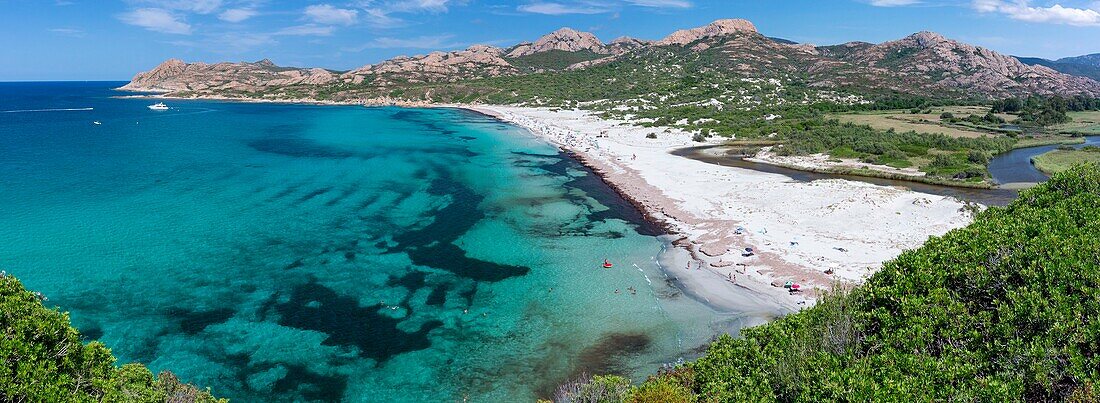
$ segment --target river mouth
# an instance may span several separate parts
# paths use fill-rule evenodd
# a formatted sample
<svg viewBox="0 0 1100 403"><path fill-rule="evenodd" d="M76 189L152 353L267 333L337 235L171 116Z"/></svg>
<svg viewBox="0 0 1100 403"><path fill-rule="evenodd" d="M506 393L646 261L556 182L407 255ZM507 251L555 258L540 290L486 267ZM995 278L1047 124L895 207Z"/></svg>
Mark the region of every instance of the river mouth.
<svg viewBox="0 0 1100 403"><path fill-rule="evenodd" d="M1017 190L1000 188L992 189L967 188L937 185L919 182L853 175L819 173L804 171L768 164L749 161L743 159L738 155L731 155L722 151L720 145L703 146L682 148L671 151L672 154L708 163L783 175L800 182L810 182L823 179L841 179L864 182L882 186L900 187L918 192L951 197L964 201L972 202L990 206L1003 206L1008 204L1018 196Z"/></svg>

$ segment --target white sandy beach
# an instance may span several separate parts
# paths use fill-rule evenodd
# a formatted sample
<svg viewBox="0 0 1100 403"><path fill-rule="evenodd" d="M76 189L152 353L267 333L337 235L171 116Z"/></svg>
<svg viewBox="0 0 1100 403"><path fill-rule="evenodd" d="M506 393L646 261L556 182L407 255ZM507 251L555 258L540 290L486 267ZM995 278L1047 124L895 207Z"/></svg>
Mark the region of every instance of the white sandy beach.
<svg viewBox="0 0 1100 403"><path fill-rule="evenodd" d="M969 223L971 218L960 200L848 180L820 180L808 183L794 181L782 175L710 164L670 154L674 149L699 145L691 140L692 134L675 129L638 127L624 121L602 120L585 111L501 106L467 107L524 127L571 153L603 173L606 180L643 206L653 217L665 221L675 232L687 238L677 243L689 250L695 261L688 267L670 269L688 291L722 309L743 309L746 292L796 310L800 304L811 305L819 292L840 284L857 284L904 250L921 246L930 235L940 235ZM789 280L801 285L807 292L791 295L780 285ZM741 256L747 246L755 251L755 256ZM645 138L655 132L657 139Z"/></svg>

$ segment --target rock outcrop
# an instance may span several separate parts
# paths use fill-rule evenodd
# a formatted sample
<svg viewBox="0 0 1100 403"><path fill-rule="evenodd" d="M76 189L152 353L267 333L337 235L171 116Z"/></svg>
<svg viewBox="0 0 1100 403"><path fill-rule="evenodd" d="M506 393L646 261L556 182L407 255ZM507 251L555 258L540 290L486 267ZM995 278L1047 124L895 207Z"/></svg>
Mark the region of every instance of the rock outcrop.
<svg viewBox="0 0 1100 403"><path fill-rule="evenodd" d="M705 26L696 28L676 31L654 44L659 46L676 45L686 45L705 38L717 37L743 33L757 34L757 30L754 24L747 20L741 19L721 19L713 22Z"/></svg>
<svg viewBox="0 0 1100 403"><path fill-rule="evenodd" d="M650 45L652 42L625 36L616 39L607 44L607 47L612 54L621 54Z"/></svg>
<svg viewBox="0 0 1100 403"><path fill-rule="evenodd" d="M366 75L387 81L398 78L414 82L454 81L480 77L491 77L514 73L516 69L503 58L503 49L484 45L474 45L464 50L449 52L436 52L410 57L403 56L375 64L364 66L341 75L342 79L361 83Z"/></svg>
<svg viewBox="0 0 1100 403"><path fill-rule="evenodd" d="M336 75L327 70L319 68L304 69L279 67L266 58L258 62L222 63L211 64L201 63L187 63L178 59L169 59L148 72L139 73L121 90L161 92L204 91L222 91L253 92L269 88L276 88L300 85L323 85L336 81Z"/></svg>
<svg viewBox="0 0 1100 403"><path fill-rule="evenodd" d="M569 52L576 52L586 50L599 54L606 54L610 53L606 46L593 34L586 32L581 32L568 28L562 28L540 38L533 43L522 43L513 47L506 56L513 58L554 50Z"/></svg>

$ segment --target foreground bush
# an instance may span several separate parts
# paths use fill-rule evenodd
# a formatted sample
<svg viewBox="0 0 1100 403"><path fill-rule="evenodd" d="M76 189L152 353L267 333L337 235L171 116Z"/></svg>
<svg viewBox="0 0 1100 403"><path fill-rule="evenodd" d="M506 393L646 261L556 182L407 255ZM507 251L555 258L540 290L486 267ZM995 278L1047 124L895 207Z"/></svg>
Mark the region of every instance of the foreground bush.
<svg viewBox="0 0 1100 403"><path fill-rule="evenodd" d="M128 364L120 368L114 366L115 359L104 345L98 342L83 343L78 331L71 326L67 315L43 306L38 295L26 290L18 280L3 274L0 278L0 327L4 336L0 341L0 357L4 358L0 370L0 401L9 402L101 401L114 402L219 402L209 392L180 382L171 372L164 372L154 378L148 369L139 364Z"/></svg>

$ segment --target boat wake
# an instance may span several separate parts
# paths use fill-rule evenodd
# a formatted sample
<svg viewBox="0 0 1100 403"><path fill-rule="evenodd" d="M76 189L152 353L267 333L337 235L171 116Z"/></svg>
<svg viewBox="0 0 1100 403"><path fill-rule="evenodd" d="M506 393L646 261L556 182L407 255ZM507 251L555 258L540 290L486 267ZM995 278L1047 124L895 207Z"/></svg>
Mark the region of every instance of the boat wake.
<svg viewBox="0 0 1100 403"><path fill-rule="evenodd" d="M40 112L49 112L72 111L91 111L95 109L91 107L85 108L66 108L44 109L36 109L20 110L16 110L0 111L0 113L17 113Z"/></svg>

